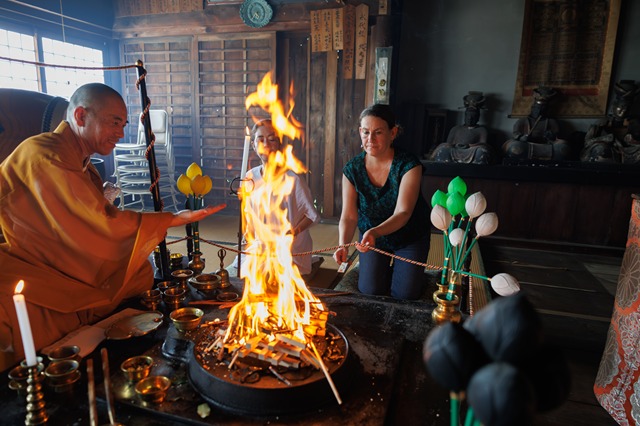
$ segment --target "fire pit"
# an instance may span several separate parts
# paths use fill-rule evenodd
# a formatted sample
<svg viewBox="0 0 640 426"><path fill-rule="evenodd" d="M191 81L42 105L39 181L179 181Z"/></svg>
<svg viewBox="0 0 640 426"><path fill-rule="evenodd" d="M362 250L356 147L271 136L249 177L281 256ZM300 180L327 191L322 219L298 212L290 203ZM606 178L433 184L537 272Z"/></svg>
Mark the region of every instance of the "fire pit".
<svg viewBox="0 0 640 426"><path fill-rule="evenodd" d="M246 415L274 415L298 413L315 409L336 401L330 385L321 369L311 361L306 362L292 354L288 358L299 361L297 366L287 367L280 365L272 358L268 360L250 356L234 359L227 354L221 357L219 350L207 350L214 342L215 336L205 335L195 345L188 369L189 379L196 390L207 401L230 412ZM314 338L315 344L333 381L338 388L342 388L349 376L349 345L344 335L335 326L327 325L327 336ZM298 351L294 348L288 346L287 351L304 353L304 349ZM278 342L271 346L278 347Z"/></svg>

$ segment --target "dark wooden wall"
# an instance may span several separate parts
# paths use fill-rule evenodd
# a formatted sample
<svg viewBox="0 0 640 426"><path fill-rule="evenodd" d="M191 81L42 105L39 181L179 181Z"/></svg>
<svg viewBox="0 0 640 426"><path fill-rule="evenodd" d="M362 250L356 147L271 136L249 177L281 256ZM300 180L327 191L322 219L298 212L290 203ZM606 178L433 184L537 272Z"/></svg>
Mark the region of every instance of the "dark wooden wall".
<svg viewBox="0 0 640 426"><path fill-rule="evenodd" d="M227 211L235 211L239 204L236 197L229 192L229 182L240 174L245 126L252 127L252 115L261 116L259 111L245 111L243 103L245 95L256 90L256 86L268 71L274 72L286 110L293 105L293 116L305 126L304 139L293 142L296 156L309 168L307 179L318 210L325 218L334 219L341 213L341 168L359 149L360 144L357 130L359 113L372 99L372 93L375 47L391 45L386 17L377 16L378 0L370 1L367 70L366 79L347 79L342 75L343 59L340 51L312 52L310 41L310 11L341 7L339 3L315 2L297 2L275 5L273 20L265 27L256 29L245 25L238 14L240 2L224 2L211 7L191 0L181 2L144 0L135 4L119 0L113 33L120 39L124 63L133 63L138 54L147 67L152 108L166 109L169 113L176 150L177 174L181 173L192 160L202 165L204 173L212 177L214 185L206 203L227 202ZM141 107L134 88L135 76L129 72L123 85L131 113L130 122L135 123ZM251 151L249 167L257 165L260 159ZM135 124L130 130L132 138L135 134ZM294 90L293 97L288 93L291 86Z"/></svg>
<svg viewBox="0 0 640 426"><path fill-rule="evenodd" d="M447 185L453 177L461 176L467 184L469 193L482 192L487 200L487 211L496 212L500 221L495 236L500 237L597 246L623 248L626 244L633 194L640 193L640 171L632 167L584 170L568 170L555 167L482 166L476 165L449 165L430 162L424 162L423 194L428 201L437 189L447 192Z"/></svg>

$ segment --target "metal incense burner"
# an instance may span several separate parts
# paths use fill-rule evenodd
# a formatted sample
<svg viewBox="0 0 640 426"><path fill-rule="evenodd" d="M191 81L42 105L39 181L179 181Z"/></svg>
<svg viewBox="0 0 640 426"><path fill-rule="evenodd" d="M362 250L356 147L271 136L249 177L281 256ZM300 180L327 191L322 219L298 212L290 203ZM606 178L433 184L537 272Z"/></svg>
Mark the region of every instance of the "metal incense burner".
<svg viewBox="0 0 640 426"><path fill-rule="evenodd" d="M316 358L308 357L309 349L296 348L292 345L283 345L285 353L266 354L266 348L262 351L263 355L256 357L252 356L238 357L225 353L224 348L215 349L215 340L219 338L221 332L202 333L196 341L188 365L189 380L205 400L229 412L245 415L276 415L300 413L316 409L337 401L332 389ZM353 373L349 359L349 344L342 332L328 323L325 336L314 336L313 342L333 383L339 388L345 388ZM287 358L290 366L273 360ZM296 359L295 352L301 357Z"/></svg>

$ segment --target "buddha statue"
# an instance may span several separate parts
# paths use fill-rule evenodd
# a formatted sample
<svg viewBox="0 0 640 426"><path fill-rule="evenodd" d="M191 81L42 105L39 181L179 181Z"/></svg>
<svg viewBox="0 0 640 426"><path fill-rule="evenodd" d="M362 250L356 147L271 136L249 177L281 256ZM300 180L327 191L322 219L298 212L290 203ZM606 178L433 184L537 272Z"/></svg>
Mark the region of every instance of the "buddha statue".
<svg viewBox="0 0 640 426"><path fill-rule="evenodd" d="M482 92L470 91L463 99L465 111L464 120L464 124L455 126L450 130L446 142L439 145L435 148L430 157L431 160L439 162L447 162L479 164L489 164L493 162L495 157L494 150L487 142L488 136L488 132L486 128L477 124L480 117L480 110L484 107L485 98Z"/></svg>
<svg viewBox="0 0 640 426"><path fill-rule="evenodd" d="M520 160L531 160L562 161L568 159L571 153L570 145L566 140L558 138L559 130L558 121L547 116L548 105L550 101L557 93L555 89L549 87L541 86L534 90L534 101L528 116L517 120L513 128L513 138L505 142L502 147L505 157Z"/></svg>
<svg viewBox="0 0 640 426"><path fill-rule="evenodd" d="M621 80L614 85L614 99L612 103L611 111L606 119L601 120L590 126L585 136L584 146L580 154L580 160L584 162L617 163L636 164L640 163L640 122L636 119L631 119L627 116L639 89L635 82L630 80Z"/></svg>

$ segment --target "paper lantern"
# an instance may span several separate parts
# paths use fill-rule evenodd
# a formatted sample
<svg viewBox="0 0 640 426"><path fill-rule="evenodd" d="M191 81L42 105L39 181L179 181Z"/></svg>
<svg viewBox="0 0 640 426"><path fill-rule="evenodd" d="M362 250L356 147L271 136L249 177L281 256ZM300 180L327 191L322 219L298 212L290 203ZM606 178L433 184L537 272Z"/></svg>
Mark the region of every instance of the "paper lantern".
<svg viewBox="0 0 640 426"><path fill-rule="evenodd" d="M452 218L450 214L443 206L439 205L435 205L431 211L431 215L430 216L432 224L438 229L442 231L447 230L451 222Z"/></svg>
<svg viewBox="0 0 640 426"><path fill-rule="evenodd" d="M463 195L457 192L452 192L454 193L449 193L446 203L446 207L453 217L459 214L464 210L465 202Z"/></svg>
<svg viewBox="0 0 640 426"><path fill-rule="evenodd" d="M465 209L470 218L473 219L483 214L486 208L487 204L486 199L481 192L476 192L468 197L465 203Z"/></svg>
<svg viewBox="0 0 640 426"><path fill-rule="evenodd" d="M509 296L516 293L520 291L520 287L518 281L512 276L506 273L500 273L492 277L490 281L492 289L501 296Z"/></svg>
<svg viewBox="0 0 640 426"><path fill-rule="evenodd" d="M457 228L453 230L452 230L449 236L449 239L452 246L456 247L460 246L464 237L464 232L461 228Z"/></svg>
<svg viewBox="0 0 640 426"><path fill-rule="evenodd" d="M467 186L463 179L458 176L457 176L449 182L448 187L448 191L449 195L450 195L456 192L462 195L462 196L466 195L467 190Z"/></svg>
<svg viewBox="0 0 640 426"><path fill-rule="evenodd" d="M477 236L480 237L491 235L497 229L498 225L498 218L496 213L485 213L477 218L475 227Z"/></svg>

